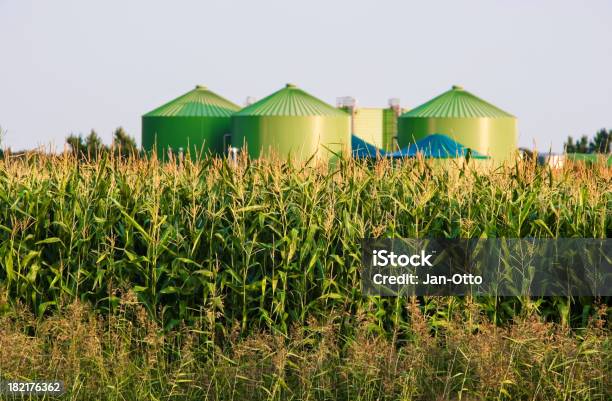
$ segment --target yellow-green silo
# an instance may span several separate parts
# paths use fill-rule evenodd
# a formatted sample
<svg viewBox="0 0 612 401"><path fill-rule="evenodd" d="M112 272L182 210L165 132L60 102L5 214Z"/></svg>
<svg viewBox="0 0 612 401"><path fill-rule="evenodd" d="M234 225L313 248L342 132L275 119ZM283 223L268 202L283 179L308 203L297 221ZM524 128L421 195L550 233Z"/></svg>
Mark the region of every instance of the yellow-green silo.
<svg viewBox="0 0 612 401"><path fill-rule="evenodd" d="M517 121L516 117L477 97L459 86L453 86L452 89L425 103L401 115L398 120L398 145L403 148L428 135L436 133L445 134L466 147L474 149L482 154L490 156L493 161L499 163L513 158L517 150Z"/></svg>
<svg viewBox="0 0 612 401"><path fill-rule="evenodd" d="M381 149L392 152L398 150L397 143L397 123L398 117L401 112L399 108L358 108L351 110L352 114L352 134Z"/></svg>
<svg viewBox="0 0 612 401"><path fill-rule="evenodd" d="M249 156L253 158L274 154L284 158L289 156L296 161L309 160L312 156L319 160L331 160L338 154L350 151L350 115L320 100L291 84L287 84L284 88L232 115L232 146L239 148L247 147Z"/></svg>
<svg viewBox="0 0 612 401"><path fill-rule="evenodd" d="M177 152L181 149L185 154L188 150L193 155L204 153L211 153L220 154L226 151L225 146L230 147L230 129L231 123L230 116L241 108L203 86L198 85L196 88L142 116L142 144L144 149L149 152L155 147L159 158L165 159L170 151Z"/></svg>

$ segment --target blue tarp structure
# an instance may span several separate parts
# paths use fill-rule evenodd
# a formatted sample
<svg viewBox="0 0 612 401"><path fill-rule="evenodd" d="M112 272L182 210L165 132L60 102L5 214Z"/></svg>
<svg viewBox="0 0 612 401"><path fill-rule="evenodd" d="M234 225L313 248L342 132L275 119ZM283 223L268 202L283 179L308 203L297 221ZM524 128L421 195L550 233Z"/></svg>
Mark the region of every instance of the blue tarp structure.
<svg viewBox="0 0 612 401"><path fill-rule="evenodd" d="M489 157L481 154L474 150L466 147L443 134L431 134L408 146L395 152L385 154L389 157L395 158L416 157L419 152L422 156L428 158L453 158L466 157L469 149L471 153L470 157L476 159L488 159Z"/></svg>
<svg viewBox="0 0 612 401"><path fill-rule="evenodd" d="M377 156L384 157L386 154L386 152L367 142L357 136L353 134L351 140L352 154L354 158L376 158Z"/></svg>
<svg viewBox="0 0 612 401"><path fill-rule="evenodd" d="M489 157L481 154L474 150L468 148L443 134L431 134L412 144L407 147L394 152L386 152L367 142L355 135L352 135L351 143L352 147L352 154L354 158L364 158L389 157L395 159L409 157L415 157L420 153L426 158L455 158L466 157L469 150L471 153L470 157L474 159L488 159Z"/></svg>

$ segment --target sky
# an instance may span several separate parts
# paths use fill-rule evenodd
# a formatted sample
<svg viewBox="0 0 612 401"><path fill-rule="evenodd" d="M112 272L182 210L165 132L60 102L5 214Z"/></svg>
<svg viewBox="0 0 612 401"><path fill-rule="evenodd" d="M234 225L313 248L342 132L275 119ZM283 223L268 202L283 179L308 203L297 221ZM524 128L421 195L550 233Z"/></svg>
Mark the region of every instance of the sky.
<svg viewBox="0 0 612 401"><path fill-rule="evenodd" d="M0 125L5 133L0 146L17 150L45 146L63 149L66 136L96 130L105 142L110 144L114 129L122 125L140 143L140 116L201 84L243 106L247 96L262 98L290 82L334 105L338 96L354 96L361 107L385 107L389 98L400 98L403 107L412 109L457 84L519 118L519 145L544 151L561 151L567 136L592 135L600 128L612 128L612 1L484 0L443 1L277 0L199 0L0 0Z"/></svg>

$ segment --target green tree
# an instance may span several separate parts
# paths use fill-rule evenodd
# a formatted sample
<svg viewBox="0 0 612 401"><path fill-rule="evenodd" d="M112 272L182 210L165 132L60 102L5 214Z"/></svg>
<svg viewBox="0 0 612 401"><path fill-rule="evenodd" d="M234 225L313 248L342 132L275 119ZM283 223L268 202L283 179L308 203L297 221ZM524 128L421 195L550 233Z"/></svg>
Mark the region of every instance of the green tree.
<svg viewBox="0 0 612 401"><path fill-rule="evenodd" d="M78 136L73 134L67 137L66 141L71 148L73 154L81 159L87 158L92 159L96 159L103 153L108 151L108 149L104 144L94 129L92 129L88 135L84 138L79 134Z"/></svg>
<svg viewBox="0 0 612 401"><path fill-rule="evenodd" d="M85 139L85 146L87 154L89 158L95 159L103 153L107 151L108 149L103 143L101 139L98 135L95 130L91 129L90 133Z"/></svg>
<svg viewBox="0 0 612 401"><path fill-rule="evenodd" d="M579 153L588 153L589 147L589 141L587 136L585 135L584 134L576 144L576 152Z"/></svg>
<svg viewBox="0 0 612 401"><path fill-rule="evenodd" d="M574 142L574 139L570 136L568 136L567 140L564 144L565 151L568 153L600 153L609 154L612 150L612 130L608 130L601 128L595 135L591 141L585 134L578 141Z"/></svg>
<svg viewBox="0 0 612 401"><path fill-rule="evenodd" d="M611 152L612 144L612 130L607 131L607 130L602 128L597 132L592 140L589 145L589 153L598 153L607 154Z"/></svg>
<svg viewBox="0 0 612 401"><path fill-rule="evenodd" d="M67 137L66 142L71 148L72 153L76 156L80 158L84 156L85 152L85 148L82 137L81 135L76 135L72 134Z"/></svg>
<svg viewBox="0 0 612 401"><path fill-rule="evenodd" d="M564 145L565 151L567 153L576 153L576 146L574 143L573 137L572 136L568 136L567 140Z"/></svg>
<svg viewBox="0 0 612 401"><path fill-rule="evenodd" d="M3 159L4 155L3 146L3 142L6 132L2 127L1 125L0 128L0 159Z"/></svg>
<svg viewBox="0 0 612 401"><path fill-rule="evenodd" d="M113 135L113 141L112 148L115 155L123 157L133 156L138 154L137 147L136 143L133 137L129 136L126 132L122 127L118 127L115 131Z"/></svg>
<svg viewBox="0 0 612 401"><path fill-rule="evenodd" d="M574 143L574 139L570 136L568 136L567 142L563 145L567 153L589 153L589 141L587 136L583 135L579 140Z"/></svg>

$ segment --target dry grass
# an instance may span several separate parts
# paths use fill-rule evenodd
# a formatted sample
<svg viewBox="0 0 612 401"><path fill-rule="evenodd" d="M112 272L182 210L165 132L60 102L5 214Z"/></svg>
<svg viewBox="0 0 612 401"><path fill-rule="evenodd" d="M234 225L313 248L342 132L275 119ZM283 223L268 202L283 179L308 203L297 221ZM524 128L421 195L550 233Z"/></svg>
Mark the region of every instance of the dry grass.
<svg viewBox="0 0 612 401"><path fill-rule="evenodd" d="M211 345L197 329L185 326L164 334L148 319L141 319L146 310L128 292L122 298L122 309L119 314L108 316L97 314L80 302L73 302L61 311L40 321L20 307L0 317L0 375L6 378L54 378L64 380L69 390L62 399L97 400L182 399L229 400L450 400L454 399L607 400L611 397L612 346L609 326L601 319L595 317L585 329L570 331L554 323L545 322L535 315L518 318L506 327L493 326L474 306L471 311L477 315L470 326L458 313L445 329L434 335L416 299L407 305L412 325L404 341L399 342L390 335L374 333L369 328L373 322L364 317L353 320L353 334L347 335L347 316L336 315L325 320L292 327L289 334L262 332L241 336L237 333L222 347ZM607 312L600 310L598 316L603 317Z"/></svg>

